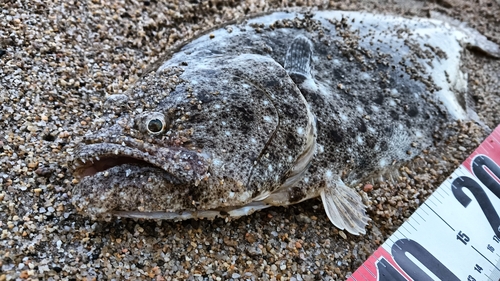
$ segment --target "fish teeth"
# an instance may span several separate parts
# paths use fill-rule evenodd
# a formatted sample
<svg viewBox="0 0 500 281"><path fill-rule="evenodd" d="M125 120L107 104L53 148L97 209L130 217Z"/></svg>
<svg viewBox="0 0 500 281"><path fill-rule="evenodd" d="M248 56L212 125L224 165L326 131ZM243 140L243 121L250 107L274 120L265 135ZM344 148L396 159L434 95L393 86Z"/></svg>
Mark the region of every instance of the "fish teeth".
<svg viewBox="0 0 500 281"><path fill-rule="evenodd" d="M100 158L97 156L95 157L96 161L100 161Z"/></svg>

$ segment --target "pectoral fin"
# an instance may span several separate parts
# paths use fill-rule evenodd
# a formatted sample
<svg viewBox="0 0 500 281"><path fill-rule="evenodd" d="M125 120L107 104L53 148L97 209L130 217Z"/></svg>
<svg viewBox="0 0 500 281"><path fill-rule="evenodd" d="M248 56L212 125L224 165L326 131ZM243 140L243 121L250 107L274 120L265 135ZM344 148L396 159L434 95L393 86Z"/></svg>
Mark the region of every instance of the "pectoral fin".
<svg viewBox="0 0 500 281"><path fill-rule="evenodd" d="M340 229L344 229L354 235L365 234L365 227L370 219L365 212L365 206L362 202L361 197L352 189L347 186L340 180L329 182L328 181L326 186L321 193L321 196L325 210L331 222Z"/></svg>
<svg viewBox="0 0 500 281"><path fill-rule="evenodd" d="M300 35L295 37L290 46L287 52L285 59L284 67L287 72L297 85L307 79L312 78L311 71L311 63L313 51L313 47L311 41L304 36Z"/></svg>

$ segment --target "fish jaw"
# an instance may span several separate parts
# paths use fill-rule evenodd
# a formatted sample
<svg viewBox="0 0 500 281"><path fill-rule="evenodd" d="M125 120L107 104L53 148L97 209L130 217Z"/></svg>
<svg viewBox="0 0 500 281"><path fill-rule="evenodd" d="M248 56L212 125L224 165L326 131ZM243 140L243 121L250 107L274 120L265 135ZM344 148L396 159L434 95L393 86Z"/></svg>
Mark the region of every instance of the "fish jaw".
<svg viewBox="0 0 500 281"><path fill-rule="evenodd" d="M208 184L210 180L203 181L196 186L192 184L180 182L177 178L159 168L150 166L140 166L132 164L123 164L89 176L83 177L81 181L74 189L72 195L72 200L78 211L97 219L110 220L114 217L173 220L177 221L195 218L240 217L271 206L261 201L252 202L248 192L234 192L222 183L218 188L221 192L228 191L224 194L213 192L217 187L214 183ZM207 201L211 194L221 195L226 200L215 200ZM208 186L212 187L212 193L206 194L197 192L197 190L207 190ZM226 184L238 185L230 182Z"/></svg>
<svg viewBox="0 0 500 281"><path fill-rule="evenodd" d="M176 221L197 218L213 219L217 217L240 217L271 206L261 201L252 201L251 194L245 191L243 184L229 181L222 181L214 182L210 176L196 184L183 182L161 168L145 165L138 165L134 163L125 163L99 172L93 175L84 176L72 192L72 200L78 211L97 219L110 220L114 217L172 220ZM208 193L200 192L208 189ZM214 193L218 197L211 197ZM240 191L230 191L237 190L239 185Z"/></svg>
<svg viewBox="0 0 500 281"><path fill-rule="evenodd" d="M165 212L161 211L153 212L121 211L115 211L111 212L112 215L120 217L133 218L165 220L171 220L178 221L190 219L197 219L201 218L206 219L214 219L218 217L226 217L237 218L251 214L255 212L273 206L261 201L255 201L242 206L231 207L209 210L184 211L180 212Z"/></svg>
<svg viewBox="0 0 500 281"><path fill-rule="evenodd" d="M116 143L98 142L87 139L89 143L80 147L72 163L75 178L79 181L72 191L72 201L79 212L95 219L109 220L114 216L135 218L180 220L192 218L239 217L270 206L253 197L253 193L248 191L243 179L225 178L218 165L214 165L214 160L211 153L200 150L195 151L181 147L163 147L142 142L129 137L123 137Z"/></svg>
<svg viewBox="0 0 500 281"><path fill-rule="evenodd" d="M141 142L134 142L129 138L124 138L123 144L109 143L98 143L81 146L78 155L73 162L76 178L83 178L87 176L92 176L100 172L104 172L110 168L126 164L133 164L139 166L150 166L159 168L165 172L173 175L181 181L187 182L192 181L200 181L208 176L208 170L209 158L205 154L178 147L167 147L149 146Z"/></svg>

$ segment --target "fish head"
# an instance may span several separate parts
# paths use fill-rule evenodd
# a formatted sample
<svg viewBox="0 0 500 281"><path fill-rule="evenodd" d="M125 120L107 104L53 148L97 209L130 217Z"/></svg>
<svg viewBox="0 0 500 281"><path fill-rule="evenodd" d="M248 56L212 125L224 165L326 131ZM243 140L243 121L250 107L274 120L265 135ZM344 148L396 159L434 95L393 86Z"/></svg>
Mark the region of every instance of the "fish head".
<svg viewBox="0 0 500 281"><path fill-rule="evenodd" d="M297 180L313 156L316 143L315 121L306 101L292 80L280 64L268 57L257 55L236 55L232 56L216 56L184 61L173 59L145 75L124 94L111 96L105 101L108 106L99 129L88 133L83 144L79 147L73 162L75 176L79 181L72 191L73 201L78 210L97 218L109 218L112 214L126 217L181 219L196 217L212 217L228 214L238 216L233 210L252 205L268 196L283 185Z"/></svg>

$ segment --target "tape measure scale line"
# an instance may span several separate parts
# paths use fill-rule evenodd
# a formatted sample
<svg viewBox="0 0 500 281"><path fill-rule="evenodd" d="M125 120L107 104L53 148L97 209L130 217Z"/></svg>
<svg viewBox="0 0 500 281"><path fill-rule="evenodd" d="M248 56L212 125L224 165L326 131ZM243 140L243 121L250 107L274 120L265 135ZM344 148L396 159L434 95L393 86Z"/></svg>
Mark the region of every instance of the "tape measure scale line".
<svg viewBox="0 0 500 281"><path fill-rule="evenodd" d="M407 230L405 231L409 233L409 234L413 233L411 232L404 226L400 227L405 230Z"/></svg>
<svg viewBox="0 0 500 281"><path fill-rule="evenodd" d="M445 220L435 211L427 204L427 201L430 201L428 200L432 198L430 198L422 205L424 205L435 215L440 219L453 231L455 231L455 229Z"/></svg>
<svg viewBox="0 0 500 281"><path fill-rule="evenodd" d="M349 277L347 281L372 280L439 280L500 281L500 140L500 125L483 142L421 206L407 220L398 230L386 240L360 268Z"/></svg>
<svg viewBox="0 0 500 281"><path fill-rule="evenodd" d="M362 265L364 267L365 271L369 273L373 279L374 278L377 276L369 270L366 266Z"/></svg>
<svg viewBox="0 0 500 281"><path fill-rule="evenodd" d="M408 225L410 225L416 232L417 230L417 228L411 224L412 223L408 221Z"/></svg>
<svg viewBox="0 0 500 281"><path fill-rule="evenodd" d="M418 213L413 213L419 216L423 221L424 223L425 221L425 219ZM414 220L416 221L415 217ZM420 223L419 224L420 226Z"/></svg>
<svg viewBox="0 0 500 281"><path fill-rule="evenodd" d="M498 267L494 264L480 252L475 248L473 247L475 246L471 246L475 251L485 259L492 265L496 268L495 269L499 271L500 273L500 268Z"/></svg>

